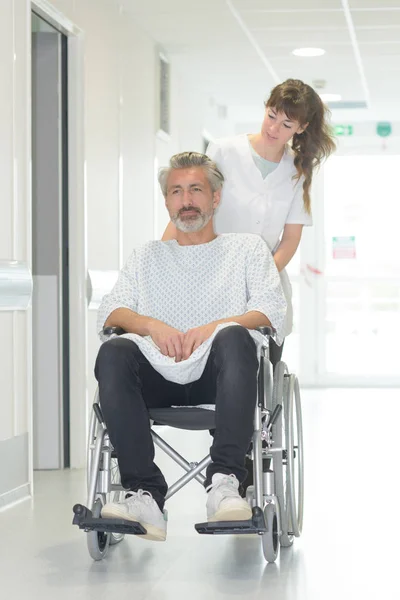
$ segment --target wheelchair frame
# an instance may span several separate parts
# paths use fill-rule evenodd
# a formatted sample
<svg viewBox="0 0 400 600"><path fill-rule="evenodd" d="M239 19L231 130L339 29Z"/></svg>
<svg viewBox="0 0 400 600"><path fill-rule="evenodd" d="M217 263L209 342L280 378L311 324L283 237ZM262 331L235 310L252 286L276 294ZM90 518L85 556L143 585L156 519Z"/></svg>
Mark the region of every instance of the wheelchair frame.
<svg viewBox="0 0 400 600"><path fill-rule="evenodd" d="M294 537L300 537L303 521L304 486L303 445L301 407L299 384L295 375L290 374L285 363L281 361L276 365L273 377L269 354L269 338L273 332L270 327L259 328L264 337L262 345L258 378L258 396L254 416L254 428L251 453L253 464L254 485L246 489L246 498L252 508L253 515L251 521L200 523L195 525L197 532L205 534L257 534L261 537L264 556L268 562L274 562L278 558L280 546L285 547L292 545ZM147 533L139 523L115 519L101 519L101 508L106 502L118 500L125 492L121 485L116 456L110 441L99 403L99 393L97 388L90 421L87 460L87 473L88 493L86 506L79 504L74 506L74 523L87 532L88 551L94 560L101 560L106 555L109 546L121 542L125 534L142 534ZM203 486L206 477L201 473L212 460L209 454L199 462L189 462L151 428L153 442L187 472L168 488L166 500L194 478Z"/></svg>

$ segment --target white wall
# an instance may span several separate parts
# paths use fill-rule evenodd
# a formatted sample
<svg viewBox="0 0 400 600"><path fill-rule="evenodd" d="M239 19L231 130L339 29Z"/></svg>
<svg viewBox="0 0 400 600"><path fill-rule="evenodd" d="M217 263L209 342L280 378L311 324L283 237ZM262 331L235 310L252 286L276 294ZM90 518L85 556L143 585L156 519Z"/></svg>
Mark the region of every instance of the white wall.
<svg viewBox="0 0 400 600"><path fill-rule="evenodd" d="M29 141L30 122L27 108L28 103L30 66L29 62L30 34L28 38L29 16L26 2L19 0L3 0L0 4L0 21L4 26L0 41L0 69L2 84L2 92L0 96L0 180L1 184L0 205L0 258L4 260L18 260L31 262L30 233ZM28 432L30 419L29 408L31 400L30 331L31 310L19 312L0 312L0 327L2 339L0 352L0 506L25 496L29 491L29 450Z"/></svg>
<svg viewBox="0 0 400 600"><path fill-rule="evenodd" d="M155 157L160 164L166 163L171 154L185 149L201 150L204 100L197 97L180 78L171 62L172 91L171 106L172 131L168 143L157 138L157 74L158 52L155 42L136 26L132 17L122 11L117 0L53 0L49 2L37 0L36 4L68 19L81 31L82 60L84 84L83 143L72 160L74 170L84 169L85 178L82 202L86 202L86 232L87 268L97 270L118 270L134 246L154 237L160 228L155 215L164 220L155 187ZM30 156L30 2L26 0L3 0L0 4L0 20L4 27L0 42L0 60L3 89L0 101L0 179L2 186L0 201L0 259L20 259L31 263L31 205L29 172ZM31 310L23 312L0 312L2 339L0 354L0 506L16 499L15 488L20 487L19 497L29 493L30 466L29 459L31 420ZM87 311L87 374L81 386L76 380L82 376L76 371L70 372L74 390L81 390L71 401L73 441L72 466L79 467L84 465L86 428L84 421L86 398L91 398L95 387L93 365L98 346L95 329L95 311ZM70 87L76 96L76 82L70 80ZM79 304L79 298L74 298L72 304ZM74 55L80 49L75 45ZM15 458L8 453L13 449Z"/></svg>

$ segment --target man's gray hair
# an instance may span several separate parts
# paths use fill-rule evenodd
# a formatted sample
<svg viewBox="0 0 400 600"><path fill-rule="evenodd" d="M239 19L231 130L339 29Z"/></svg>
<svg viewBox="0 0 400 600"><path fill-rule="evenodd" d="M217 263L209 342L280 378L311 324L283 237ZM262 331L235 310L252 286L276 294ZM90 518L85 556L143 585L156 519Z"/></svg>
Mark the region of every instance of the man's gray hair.
<svg viewBox="0 0 400 600"><path fill-rule="evenodd" d="M169 167L162 168L159 170L158 179L164 197L167 197L167 184L169 175L172 170L179 169L186 169L196 167L200 167L204 169L211 188L213 193L221 189L224 181L224 177L218 168L215 162L210 159L207 155L195 152L184 152L171 157Z"/></svg>

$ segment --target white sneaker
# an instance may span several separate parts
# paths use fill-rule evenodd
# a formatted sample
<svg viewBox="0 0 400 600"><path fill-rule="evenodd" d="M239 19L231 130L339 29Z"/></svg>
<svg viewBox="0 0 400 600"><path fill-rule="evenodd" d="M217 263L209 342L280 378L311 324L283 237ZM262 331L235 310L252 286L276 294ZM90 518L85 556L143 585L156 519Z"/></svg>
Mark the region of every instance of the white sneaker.
<svg viewBox="0 0 400 600"><path fill-rule="evenodd" d="M102 508L101 517L108 518L124 519L137 522L141 524L146 529L147 533L143 535L137 535L139 537L155 541L166 541L167 519L167 510L162 512L153 498L150 492L139 489L137 492L128 492L126 498L120 502L116 503L108 503Z"/></svg>
<svg viewBox="0 0 400 600"><path fill-rule="evenodd" d="M252 510L246 500L239 495L239 482L235 476L218 473L213 475L211 485L207 487L206 491L208 492L207 503L207 518L209 522L224 521L249 520L252 516Z"/></svg>

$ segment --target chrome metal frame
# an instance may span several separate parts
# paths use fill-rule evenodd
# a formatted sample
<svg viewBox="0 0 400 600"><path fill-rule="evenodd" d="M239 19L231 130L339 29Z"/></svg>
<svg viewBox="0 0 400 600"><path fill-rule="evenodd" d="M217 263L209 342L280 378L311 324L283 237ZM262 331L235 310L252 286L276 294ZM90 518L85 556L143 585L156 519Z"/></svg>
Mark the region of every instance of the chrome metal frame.
<svg viewBox="0 0 400 600"><path fill-rule="evenodd" d="M281 529L280 509L279 502L275 492L275 472L270 469L267 473L263 473L263 459L267 458L272 459L272 467L274 463L274 454L282 451L282 447L273 446L272 433L272 425L268 425L271 414L273 381L272 376L272 367L269 361L269 338L265 336L261 352L260 368L258 376L258 391L254 417L254 431L252 439L253 445L252 454L254 465L254 504L264 510L266 503L273 503L276 507L279 529ZM93 410L90 422L89 435L87 471L88 477L88 494L87 505L90 509L94 503L96 496L106 494L112 491L123 491L122 485L111 483L110 466L112 448L105 425L100 424ZM154 443L187 472L168 488L166 499L171 497L193 479L204 485L206 479L202 472L212 461L209 454L199 462L189 462L164 440L152 428L151 433ZM99 404L99 395L97 391L93 402ZM266 448L262 447L262 441L266 441Z"/></svg>

